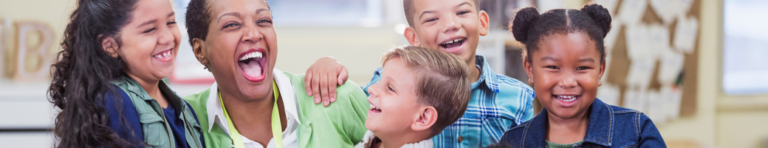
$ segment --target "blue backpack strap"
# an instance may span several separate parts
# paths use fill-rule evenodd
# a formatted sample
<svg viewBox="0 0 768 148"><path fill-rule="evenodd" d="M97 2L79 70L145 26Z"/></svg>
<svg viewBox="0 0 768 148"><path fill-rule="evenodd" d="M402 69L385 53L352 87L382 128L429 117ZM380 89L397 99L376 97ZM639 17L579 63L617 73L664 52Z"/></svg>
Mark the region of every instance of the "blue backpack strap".
<svg viewBox="0 0 768 148"><path fill-rule="evenodd" d="M140 144L143 143L143 134L139 120L138 114L135 108L133 103L130 99L128 95L121 89L113 85L104 95L104 106L107 111L109 119L109 126L122 138L136 144ZM124 121L120 119L122 115Z"/></svg>

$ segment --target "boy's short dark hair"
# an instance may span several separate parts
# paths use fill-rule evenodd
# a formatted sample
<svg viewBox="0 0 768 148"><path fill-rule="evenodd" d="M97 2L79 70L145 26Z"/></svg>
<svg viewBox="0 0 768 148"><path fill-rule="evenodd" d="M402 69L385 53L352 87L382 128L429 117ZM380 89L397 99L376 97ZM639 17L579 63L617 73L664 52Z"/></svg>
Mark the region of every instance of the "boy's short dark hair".
<svg viewBox="0 0 768 148"><path fill-rule="evenodd" d="M416 11L414 6L413 5L413 1L415 0L403 0L404 12L405 13L408 24L412 27L414 27L414 19L413 21L415 11ZM472 0L477 11L479 8L478 0Z"/></svg>
<svg viewBox="0 0 768 148"><path fill-rule="evenodd" d="M469 102L471 92L470 89L471 84L468 78L468 72L466 64L462 59L455 55L437 50L432 50L420 47L407 46L395 48L386 53L382 60L383 65L389 60L396 57L401 59L410 68L414 69L417 74L417 93L418 97L417 102L432 106L436 109L438 116L435 123L431 128L431 137L440 133L444 128L458 120L465 112Z"/></svg>

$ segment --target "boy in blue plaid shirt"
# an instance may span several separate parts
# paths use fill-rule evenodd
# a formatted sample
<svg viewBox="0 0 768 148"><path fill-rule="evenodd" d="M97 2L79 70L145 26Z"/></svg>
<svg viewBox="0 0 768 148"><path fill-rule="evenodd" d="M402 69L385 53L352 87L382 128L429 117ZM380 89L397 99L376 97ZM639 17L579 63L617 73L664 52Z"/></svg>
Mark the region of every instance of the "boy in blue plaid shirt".
<svg viewBox="0 0 768 148"><path fill-rule="evenodd" d="M466 148L485 147L498 142L506 130L523 122L530 120L533 116L532 102L535 95L533 90L525 84L515 79L494 72L482 56L476 54L479 38L488 34L489 30L489 15L485 12L478 9L477 0L403 0L405 13L409 24L404 34L410 45L424 47L429 49L438 50L454 54L462 58L467 64L471 86L471 97L468 107L464 114L459 120L445 128L441 133L432 138L435 147L449 147ZM329 67L342 73L337 82L342 84L346 76L343 66L334 62L321 63L324 59L320 59L306 74L323 72L313 70L322 69L318 67ZM363 88L366 93L371 85L376 84L381 78L382 68L380 67L375 71L371 82ZM316 90L324 88L322 84L308 84L307 90ZM329 93L330 99L322 96L323 103L332 102L334 93ZM316 103L320 102L321 93L316 93ZM334 92L324 90L321 92Z"/></svg>

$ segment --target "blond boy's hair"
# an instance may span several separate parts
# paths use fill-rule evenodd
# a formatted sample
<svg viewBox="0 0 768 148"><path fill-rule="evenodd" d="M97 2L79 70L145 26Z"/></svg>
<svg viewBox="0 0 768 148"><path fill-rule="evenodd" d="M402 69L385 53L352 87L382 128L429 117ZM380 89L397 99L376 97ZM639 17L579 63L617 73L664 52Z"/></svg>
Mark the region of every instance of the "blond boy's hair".
<svg viewBox="0 0 768 148"><path fill-rule="evenodd" d="M408 46L404 47L397 47L387 52L382 59L382 65L385 65L387 61L395 58L399 58L410 68L416 71L417 75L417 93L418 97L417 102L434 107L439 115L435 123L431 128L431 137L440 133L444 128L458 120L465 112L469 102L470 96L470 82L468 78L468 72L466 64L462 59L455 55L449 53L436 50L432 50L420 47Z"/></svg>
<svg viewBox="0 0 768 148"><path fill-rule="evenodd" d="M414 19L415 14L412 14L416 11L414 6L413 3L414 0L403 0L404 12L405 13L408 24L412 27L414 27L414 22L413 17ZM479 13L480 6L479 8L478 0L472 0L476 9Z"/></svg>

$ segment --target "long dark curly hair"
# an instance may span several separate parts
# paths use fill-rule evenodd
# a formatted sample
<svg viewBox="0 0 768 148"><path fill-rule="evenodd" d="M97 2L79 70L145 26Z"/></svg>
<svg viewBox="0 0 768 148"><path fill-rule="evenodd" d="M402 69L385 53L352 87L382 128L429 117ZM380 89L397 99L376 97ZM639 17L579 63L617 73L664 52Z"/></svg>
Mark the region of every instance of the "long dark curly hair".
<svg viewBox="0 0 768 148"><path fill-rule="evenodd" d="M83 148L118 147L135 147L137 144L131 140L123 139L113 130L109 126L109 116L104 104L104 96L108 90L113 92L116 88L108 82L123 74L125 64L122 59L113 57L103 50L101 41L107 37L114 37L120 47L119 32L129 21L137 0L78 0L77 7L70 16L69 23L66 28L61 46L63 50L58 53L58 62L53 65L53 79L48 91L49 101L61 110L56 117L55 122L54 133L59 142L54 147L68 148L73 147ZM126 123L124 117L120 116L121 122ZM118 103L118 112L122 110ZM123 102L116 99L116 103Z"/></svg>

